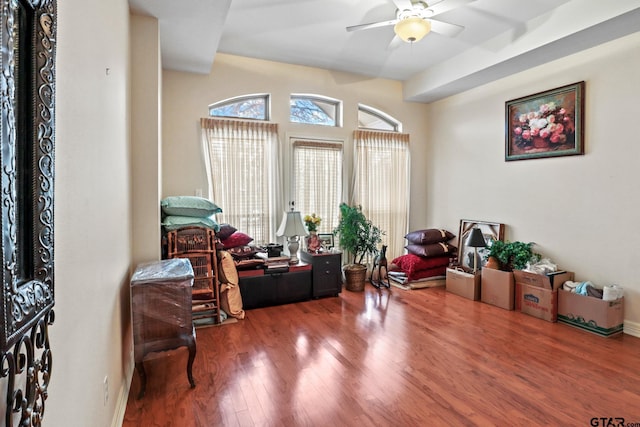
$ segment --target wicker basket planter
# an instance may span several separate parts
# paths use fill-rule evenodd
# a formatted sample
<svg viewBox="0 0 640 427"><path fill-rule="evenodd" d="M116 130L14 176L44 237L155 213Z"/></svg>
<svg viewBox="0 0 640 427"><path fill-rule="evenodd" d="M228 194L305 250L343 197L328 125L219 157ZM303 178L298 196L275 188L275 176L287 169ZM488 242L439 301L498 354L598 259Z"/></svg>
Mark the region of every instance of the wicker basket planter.
<svg viewBox="0 0 640 427"><path fill-rule="evenodd" d="M364 291L366 281L366 277L367 269L366 265L360 264L351 264L344 267L345 283L345 289L351 291L360 292Z"/></svg>

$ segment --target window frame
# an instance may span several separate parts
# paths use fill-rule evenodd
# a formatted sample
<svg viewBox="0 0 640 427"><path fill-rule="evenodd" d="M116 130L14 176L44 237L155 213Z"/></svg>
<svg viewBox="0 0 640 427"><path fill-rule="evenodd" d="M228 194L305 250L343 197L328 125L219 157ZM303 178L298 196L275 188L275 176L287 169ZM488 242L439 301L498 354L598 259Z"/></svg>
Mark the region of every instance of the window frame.
<svg viewBox="0 0 640 427"><path fill-rule="evenodd" d="M310 125L343 128L343 100L338 99L323 95L307 93L291 93L289 97L289 123L293 123ZM311 102L319 102L331 105L334 107L334 126L315 123L297 122L291 120L291 102L296 99L307 100ZM324 112L329 116L329 113Z"/></svg>
<svg viewBox="0 0 640 427"><path fill-rule="evenodd" d="M362 112L371 115L388 124L393 130L384 129L368 127L364 126L360 126L360 121L358 117L358 129L369 130L382 131L402 133L402 122L396 119L390 115L380 110L365 104L358 103L358 116L360 112Z"/></svg>
<svg viewBox="0 0 640 427"><path fill-rule="evenodd" d="M208 116L216 118L227 118L245 120L270 121L271 117L271 93L258 93L256 94L247 94L225 99L208 105ZM257 118L237 116L221 115L212 115L212 110L251 100L253 99L264 99L265 110L264 113L264 118Z"/></svg>

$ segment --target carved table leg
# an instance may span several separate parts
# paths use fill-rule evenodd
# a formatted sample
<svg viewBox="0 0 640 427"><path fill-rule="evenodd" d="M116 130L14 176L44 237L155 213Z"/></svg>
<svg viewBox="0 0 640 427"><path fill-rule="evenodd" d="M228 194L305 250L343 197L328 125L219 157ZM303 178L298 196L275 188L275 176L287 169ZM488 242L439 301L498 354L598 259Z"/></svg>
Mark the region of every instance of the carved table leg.
<svg viewBox="0 0 640 427"><path fill-rule="evenodd" d="M191 388L195 388L195 384L192 373L192 368L196 353L196 344L194 339L188 346L189 351L189 355L187 367L187 373L189 381Z"/></svg>
<svg viewBox="0 0 640 427"><path fill-rule="evenodd" d="M140 379L141 384L140 391L136 399L140 399L144 396L146 388L146 373L144 367L143 362L137 362L135 365L136 369L138 372Z"/></svg>

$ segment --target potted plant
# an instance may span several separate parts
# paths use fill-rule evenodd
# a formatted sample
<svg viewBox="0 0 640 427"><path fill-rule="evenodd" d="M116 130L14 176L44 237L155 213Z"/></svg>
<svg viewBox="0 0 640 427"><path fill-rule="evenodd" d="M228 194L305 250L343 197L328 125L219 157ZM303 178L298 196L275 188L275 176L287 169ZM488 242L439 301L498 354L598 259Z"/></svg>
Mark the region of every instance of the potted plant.
<svg viewBox="0 0 640 427"><path fill-rule="evenodd" d="M525 268L529 262L535 262L539 261L541 256L533 251L533 242L526 243L518 241L514 242L494 240L488 248L484 256L487 261L487 266L492 267L492 257L497 263L497 269L504 271L520 270Z"/></svg>
<svg viewBox="0 0 640 427"><path fill-rule="evenodd" d="M367 268L363 261L367 255L373 255L377 254L377 246L381 241L382 231L364 216L360 206L350 206L344 202L340 206L340 220L333 232L338 238L339 245L347 254L349 263L344 267L345 279L345 289L352 291L363 291L365 286Z"/></svg>

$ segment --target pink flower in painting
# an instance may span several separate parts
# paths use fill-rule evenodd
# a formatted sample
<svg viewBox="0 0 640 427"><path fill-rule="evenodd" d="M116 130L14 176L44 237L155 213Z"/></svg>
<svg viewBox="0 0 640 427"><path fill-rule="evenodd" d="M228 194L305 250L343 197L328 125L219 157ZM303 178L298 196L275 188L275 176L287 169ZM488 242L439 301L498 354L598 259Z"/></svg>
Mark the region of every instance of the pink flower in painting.
<svg viewBox="0 0 640 427"><path fill-rule="evenodd" d="M572 124L572 118L565 108L560 107L554 102L548 102L538 106L535 110L526 112L521 112L513 117L513 135L515 145L525 149L539 147L538 142L532 140L540 138L557 145L566 143L569 135L574 134L574 128Z"/></svg>

